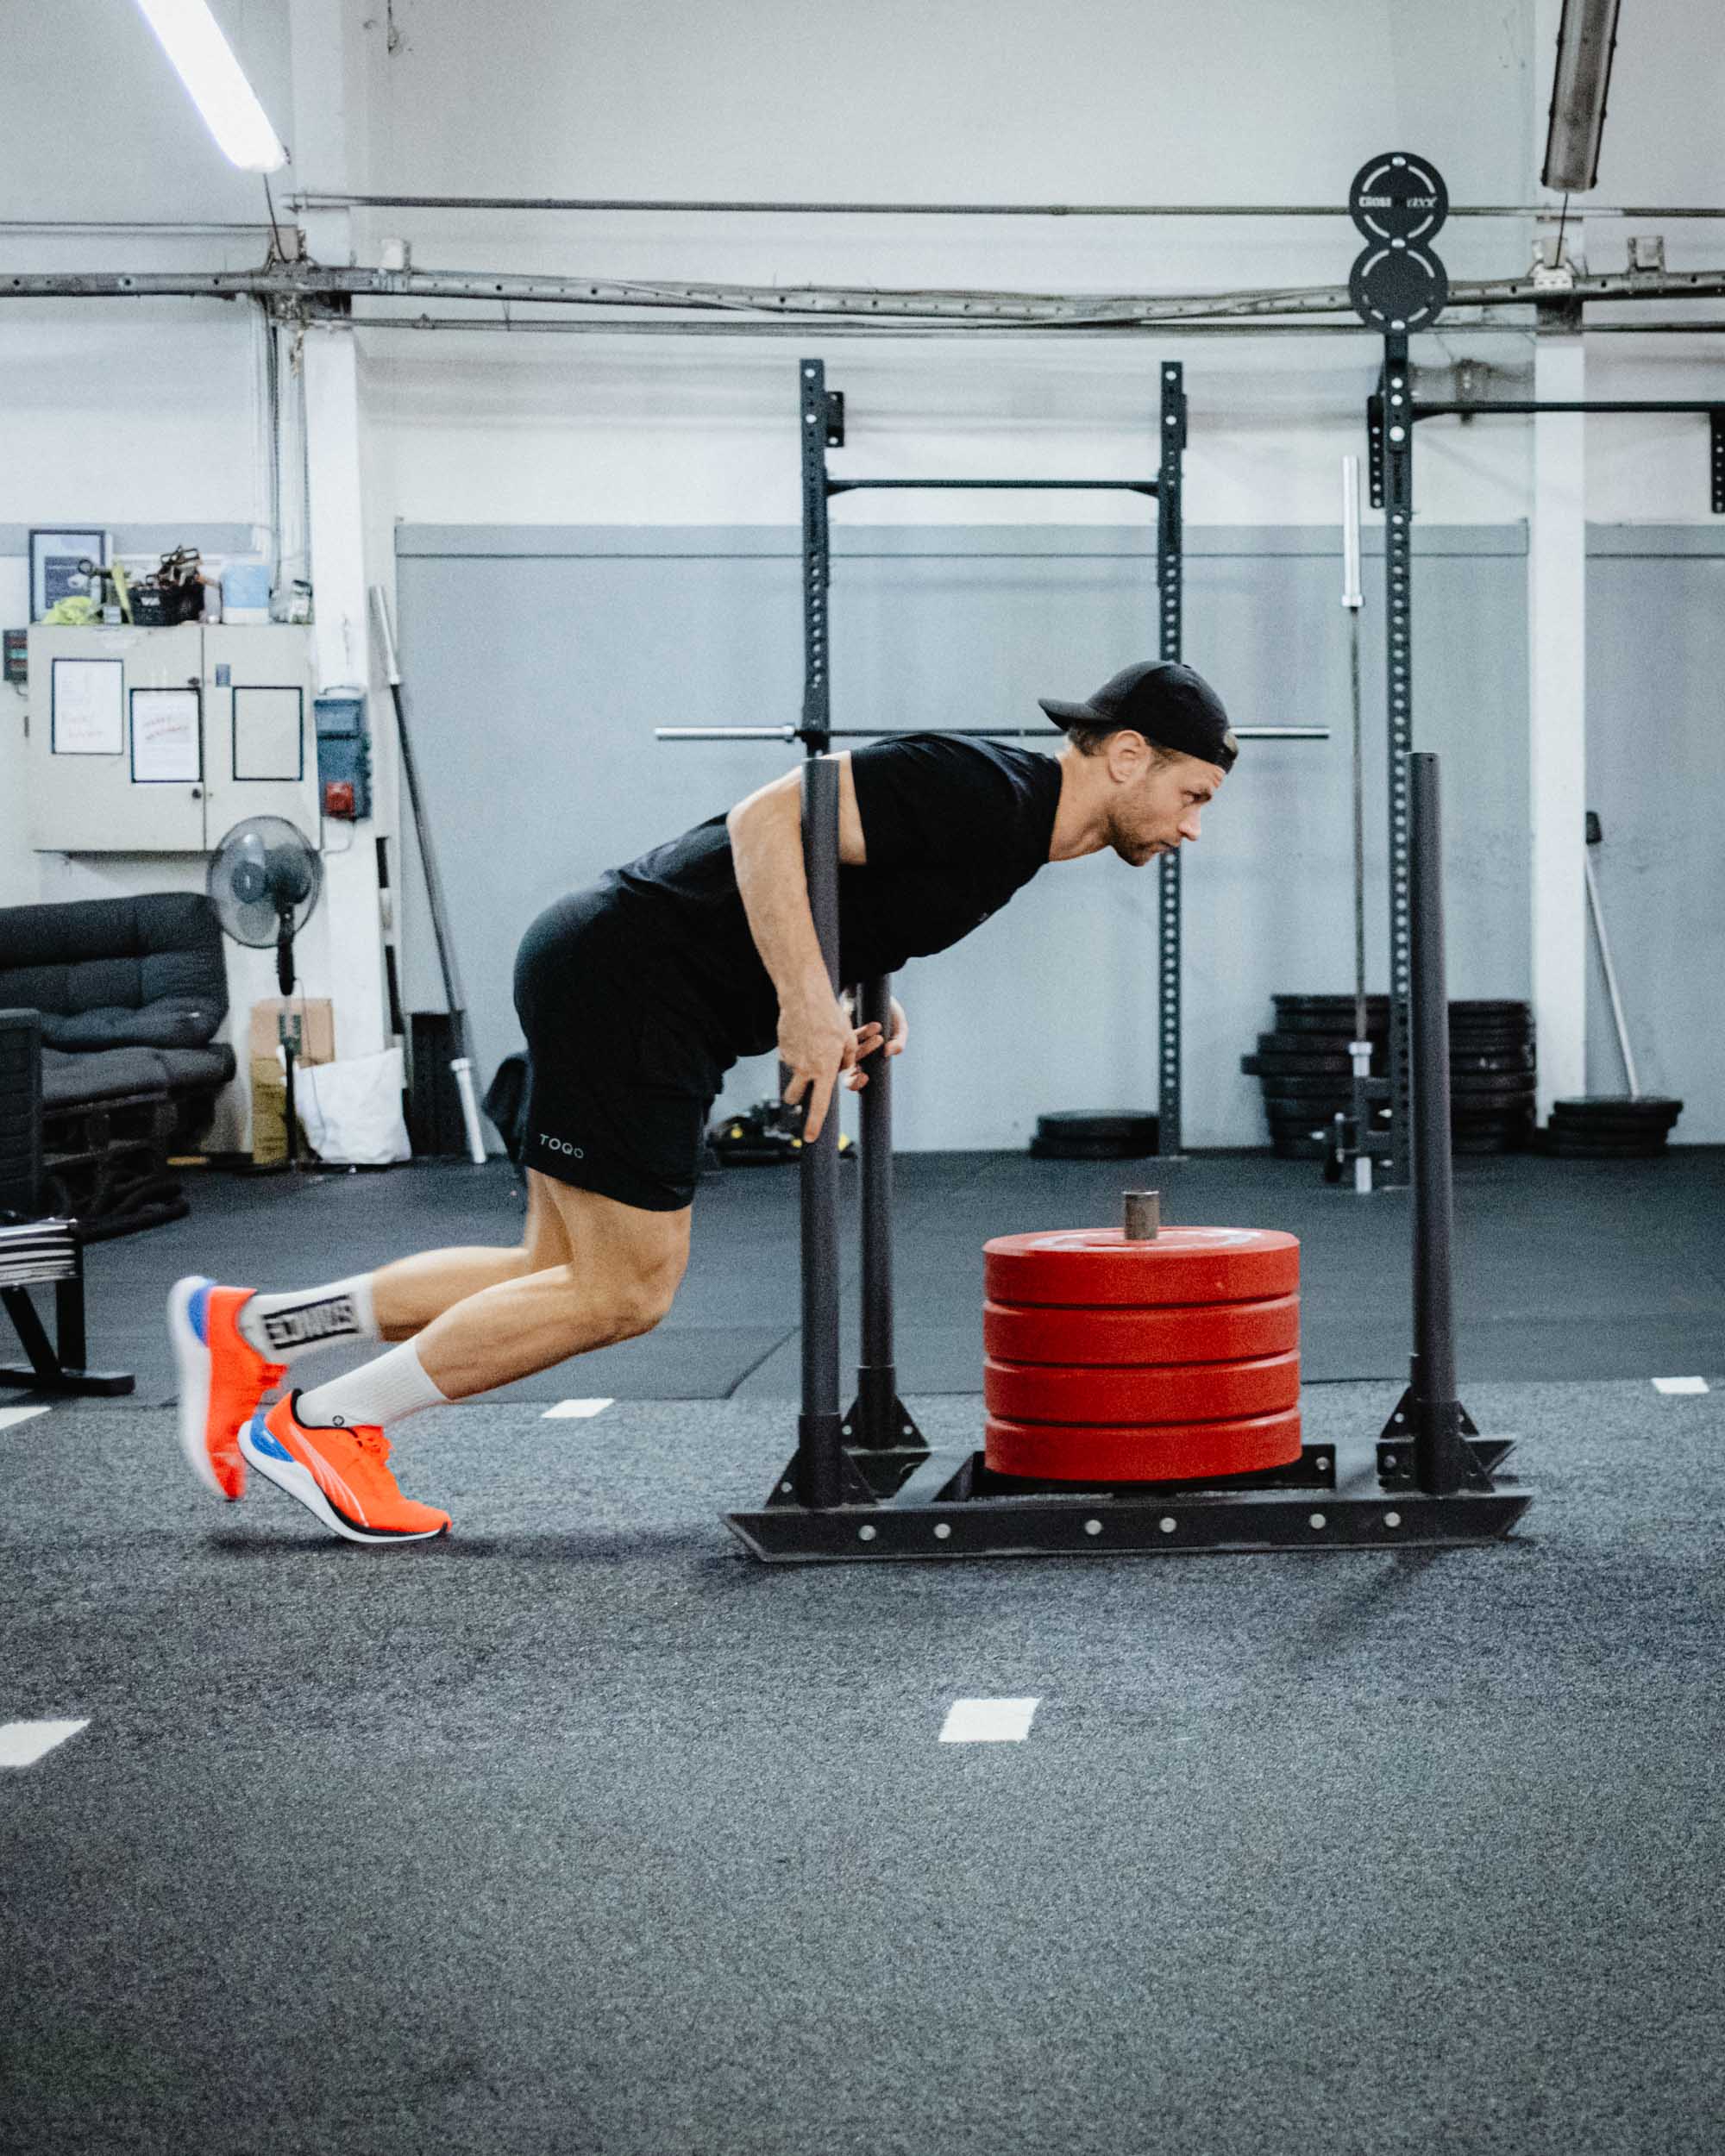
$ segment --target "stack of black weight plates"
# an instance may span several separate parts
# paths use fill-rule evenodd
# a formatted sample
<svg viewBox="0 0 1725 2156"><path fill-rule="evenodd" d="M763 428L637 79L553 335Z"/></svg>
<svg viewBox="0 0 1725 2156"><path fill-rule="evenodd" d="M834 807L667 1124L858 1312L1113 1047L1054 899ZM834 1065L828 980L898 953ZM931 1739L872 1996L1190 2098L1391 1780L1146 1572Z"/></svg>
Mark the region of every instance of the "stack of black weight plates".
<svg viewBox="0 0 1725 2156"><path fill-rule="evenodd" d="M1354 1000L1351 995L1289 995L1275 996L1275 1030L1259 1036L1258 1052L1242 1059L1242 1071L1261 1078L1273 1152L1283 1158L1322 1158L1327 1128L1336 1113L1352 1112L1352 1080L1348 1044L1353 1036ZM1530 1011L1525 1003L1456 1001L1449 1006L1452 1146L1459 1153L1502 1152L1527 1146L1534 1129L1534 1048ZM1372 1043L1371 1075L1383 1077L1388 1071L1389 999L1375 995L1367 999L1367 1037Z"/></svg>
<svg viewBox="0 0 1725 2156"><path fill-rule="evenodd" d="M1158 1146L1159 1117L1154 1113L1118 1110L1114 1111L1063 1111L1040 1115L1028 1150L1033 1157L1072 1160L1134 1159L1156 1154Z"/></svg>
<svg viewBox="0 0 1725 2156"><path fill-rule="evenodd" d="M1448 1006L1452 1149L1458 1154L1500 1153L1527 1148L1534 1130L1536 1075L1532 1013L1526 1002L1502 1000L1457 1000Z"/></svg>
<svg viewBox="0 0 1725 2156"><path fill-rule="evenodd" d="M1665 1152L1669 1134L1682 1112L1682 1100L1656 1096L1617 1097L1593 1096L1556 1100L1544 1135L1546 1150L1556 1156L1571 1158L1650 1158Z"/></svg>
<svg viewBox="0 0 1725 2156"><path fill-rule="evenodd" d="M1242 1058L1241 1070L1261 1079L1273 1153L1283 1158L1322 1158L1326 1151L1325 1132L1337 1113L1352 1112L1352 1068L1347 1048L1353 1036L1355 1003L1352 995L1275 995L1275 1030L1259 1035L1257 1053ZM1389 998L1380 995L1367 998L1367 1037L1372 1044L1372 1070L1378 1075L1387 1069Z"/></svg>

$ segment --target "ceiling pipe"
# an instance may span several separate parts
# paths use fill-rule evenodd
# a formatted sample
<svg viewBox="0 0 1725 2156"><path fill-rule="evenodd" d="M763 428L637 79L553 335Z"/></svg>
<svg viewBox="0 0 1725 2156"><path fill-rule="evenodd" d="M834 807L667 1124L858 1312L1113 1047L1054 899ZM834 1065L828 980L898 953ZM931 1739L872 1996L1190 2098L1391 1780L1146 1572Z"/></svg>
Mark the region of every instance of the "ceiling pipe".
<svg viewBox="0 0 1725 2156"><path fill-rule="evenodd" d="M1352 306L1346 286L1198 295L1067 295L986 291L915 291L877 288L744 286L584 277L373 269L294 262L241 272L0 272L0 300L70 298L265 298L300 308L319 303L343 310L354 298L641 308L755 318L801 319L809 325L839 317L1107 327L1157 324L1172 329L1184 321L1348 315ZM1577 274L1565 288L1569 302L1725 298L1725 266L1694 271L1628 271ZM1449 309L1548 304L1549 291L1532 278L1458 280L1451 288Z"/></svg>
<svg viewBox="0 0 1725 2156"><path fill-rule="evenodd" d="M1113 204L864 202L528 197L491 196L420 196L302 191L287 197L287 206L296 211L345 209L406 209L464 211L910 216L1023 216L1057 218L1348 219L1347 204ZM1725 217L1725 205L1596 205L1587 210L1589 218L1716 220ZM1449 218L1527 219L1548 215L1548 204L1450 206Z"/></svg>
<svg viewBox="0 0 1725 2156"><path fill-rule="evenodd" d="M430 331L486 331L511 335L540 335L740 337L807 337L812 329L807 320L634 320L613 317L575 321L511 315L457 317L355 312L347 317L355 328ZM817 324L819 337L875 339L984 337L993 339L1162 335L1164 325L1130 322L1100 324L982 322L884 322L829 319ZM1368 342L1377 334L1358 322L1264 321L1220 323L1182 319L1176 326L1179 337L1278 334L1355 337ZM1502 334L1532 342L1534 325L1489 322L1446 325L1427 334Z"/></svg>

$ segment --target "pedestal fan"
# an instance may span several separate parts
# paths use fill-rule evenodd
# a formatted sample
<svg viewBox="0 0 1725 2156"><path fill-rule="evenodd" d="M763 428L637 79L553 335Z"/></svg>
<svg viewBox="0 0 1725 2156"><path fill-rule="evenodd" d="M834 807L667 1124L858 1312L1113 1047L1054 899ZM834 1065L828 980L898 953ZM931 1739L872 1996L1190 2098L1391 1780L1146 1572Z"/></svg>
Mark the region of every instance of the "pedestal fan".
<svg viewBox="0 0 1725 2156"><path fill-rule="evenodd" d="M315 910L324 881L322 858L317 849L290 821L276 816L259 814L236 824L223 836L208 867L207 888L224 931L240 944L255 948L276 947L278 983L284 1000L291 998L295 980L293 940ZM278 1021L285 1069L286 1169L292 1174L300 1169L295 1100L295 1062L300 1046L298 1018L284 1008Z"/></svg>

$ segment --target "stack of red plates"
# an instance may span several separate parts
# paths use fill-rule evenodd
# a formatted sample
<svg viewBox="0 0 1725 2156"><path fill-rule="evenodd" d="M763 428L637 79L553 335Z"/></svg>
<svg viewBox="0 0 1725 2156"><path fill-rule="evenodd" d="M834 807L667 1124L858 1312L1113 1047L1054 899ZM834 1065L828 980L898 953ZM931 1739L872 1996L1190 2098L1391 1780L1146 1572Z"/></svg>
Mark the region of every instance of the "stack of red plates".
<svg viewBox="0 0 1725 2156"><path fill-rule="evenodd" d="M1270 1231L1172 1225L1149 1240L1127 1240L1120 1228L1048 1232L995 1238L985 1245L985 1462L995 1473L1043 1481L1161 1482L1248 1473L1287 1464L1300 1458L1298 1243L1293 1235Z"/></svg>

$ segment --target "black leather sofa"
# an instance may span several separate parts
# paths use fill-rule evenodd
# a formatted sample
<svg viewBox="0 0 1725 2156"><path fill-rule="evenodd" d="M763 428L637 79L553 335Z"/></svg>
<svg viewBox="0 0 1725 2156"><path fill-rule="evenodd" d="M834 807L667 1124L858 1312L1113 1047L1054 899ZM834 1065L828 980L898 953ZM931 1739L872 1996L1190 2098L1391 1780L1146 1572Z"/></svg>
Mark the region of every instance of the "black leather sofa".
<svg viewBox="0 0 1725 2156"><path fill-rule="evenodd" d="M0 1214L27 1220L54 1214L78 1221L80 1241L97 1240L185 1215L190 1206L166 1165L170 1155L194 1148L210 1128L216 1099L237 1069L233 1048L212 1039L229 1010L223 937L214 907L204 893L166 893L0 909Z"/></svg>

